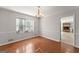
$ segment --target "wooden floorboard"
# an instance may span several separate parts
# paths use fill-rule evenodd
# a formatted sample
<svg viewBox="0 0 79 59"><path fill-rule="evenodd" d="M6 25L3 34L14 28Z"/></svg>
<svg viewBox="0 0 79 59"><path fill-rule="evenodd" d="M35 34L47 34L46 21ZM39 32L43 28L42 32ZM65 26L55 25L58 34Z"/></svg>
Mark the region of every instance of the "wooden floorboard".
<svg viewBox="0 0 79 59"><path fill-rule="evenodd" d="M32 38L21 41L10 44L2 46L0 46L0 51L10 53L76 53L74 52L78 53L79 52L79 48L76 48L70 45L65 44L60 42L55 42L57 41L50 40L46 38L42 37L39 36L39 37Z"/></svg>

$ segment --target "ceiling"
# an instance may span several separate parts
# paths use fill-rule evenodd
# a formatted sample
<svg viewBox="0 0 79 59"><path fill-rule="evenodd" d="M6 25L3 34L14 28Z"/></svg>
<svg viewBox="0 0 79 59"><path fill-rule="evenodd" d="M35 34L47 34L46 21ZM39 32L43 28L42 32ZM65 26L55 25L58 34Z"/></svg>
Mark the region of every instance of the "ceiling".
<svg viewBox="0 0 79 59"><path fill-rule="evenodd" d="M45 15L48 15L52 13L53 14L60 12L69 10L79 8L78 6L41 6L42 13ZM37 12L37 6L2 6L0 7L4 8L18 12L19 12L30 15L35 16Z"/></svg>

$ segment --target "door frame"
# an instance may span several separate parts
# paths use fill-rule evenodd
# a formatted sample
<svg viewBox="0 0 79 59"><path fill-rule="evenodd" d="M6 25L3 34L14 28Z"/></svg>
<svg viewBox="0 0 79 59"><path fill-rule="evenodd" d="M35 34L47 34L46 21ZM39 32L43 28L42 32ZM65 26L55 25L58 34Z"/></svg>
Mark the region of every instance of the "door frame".
<svg viewBox="0 0 79 59"><path fill-rule="evenodd" d="M61 19L62 17L73 16L74 26L74 32L73 30L74 36L73 34L74 38L73 41L74 41L73 45L75 48L76 44L76 14L71 14L73 15L69 15L63 16L59 18L60 20L60 42L62 42L61 35Z"/></svg>

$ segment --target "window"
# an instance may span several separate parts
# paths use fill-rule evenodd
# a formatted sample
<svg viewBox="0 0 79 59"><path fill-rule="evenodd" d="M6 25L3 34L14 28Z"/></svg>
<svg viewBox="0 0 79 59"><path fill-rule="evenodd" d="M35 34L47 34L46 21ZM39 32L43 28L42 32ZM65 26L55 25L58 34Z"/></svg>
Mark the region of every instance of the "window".
<svg viewBox="0 0 79 59"><path fill-rule="evenodd" d="M34 20L30 19L21 18L17 18L16 21L16 32L30 32L34 31Z"/></svg>

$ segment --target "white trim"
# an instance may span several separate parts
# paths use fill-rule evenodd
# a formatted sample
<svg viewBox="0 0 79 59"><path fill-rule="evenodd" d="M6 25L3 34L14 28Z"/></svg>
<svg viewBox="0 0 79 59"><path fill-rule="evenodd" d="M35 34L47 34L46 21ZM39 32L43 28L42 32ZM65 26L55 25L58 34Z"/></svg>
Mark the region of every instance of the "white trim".
<svg viewBox="0 0 79 59"><path fill-rule="evenodd" d="M21 41L27 39L35 37L38 37L36 36L32 36L28 38L24 38L17 40L19 39L9 42L8 42L1 44L0 45L1 46L13 43Z"/></svg>
<svg viewBox="0 0 79 59"><path fill-rule="evenodd" d="M36 36L32 36L28 38L24 38L17 40L19 39L9 42L8 42L1 44L0 45L1 46L13 43L21 41L27 39L39 36L37 34ZM57 42L60 42L60 40L56 40L56 39L45 36L39 35L42 37L44 37L48 39L53 40Z"/></svg>
<svg viewBox="0 0 79 59"><path fill-rule="evenodd" d="M44 37L48 39L53 40L57 42L59 42L61 41L50 37L49 37L41 35L41 37Z"/></svg>
<svg viewBox="0 0 79 59"><path fill-rule="evenodd" d="M79 46L74 45L76 46L73 47L79 48Z"/></svg>

